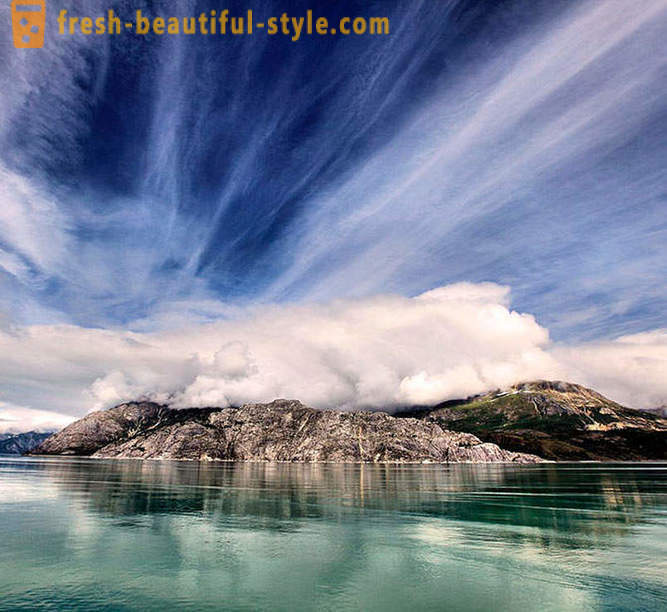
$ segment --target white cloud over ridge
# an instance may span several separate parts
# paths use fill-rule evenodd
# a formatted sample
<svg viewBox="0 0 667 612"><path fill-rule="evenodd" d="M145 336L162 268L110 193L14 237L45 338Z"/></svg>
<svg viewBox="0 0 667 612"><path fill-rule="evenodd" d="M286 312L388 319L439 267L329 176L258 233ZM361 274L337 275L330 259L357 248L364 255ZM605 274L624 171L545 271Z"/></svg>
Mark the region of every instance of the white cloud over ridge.
<svg viewBox="0 0 667 612"><path fill-rule="evenodd" d="M0 401L0 433L20 433L30 431L46 432L60 430L72 422L74 417L46 410L38 410L15 405Z"/></svg>
<svg viewBox="0 0 667 612"><path fill-rule="evenodd" d="M558 378L589 385L616 400L635 407L655 406L667 401L667 331L660 330L610 341L571 346L550 343L548 332L529 314L514 312L509 305L509 289L492 283L462 283L441 287L412 298L390 295L315 304L261 306L248 309L232 319L167 331L140 333L69 326L32 326L0 332L0 398L7 403L0 406L0 420L9 403L73 416L142 397L170 403L173 407L238 405L247 402L265 402L281 397L296 398L317 408L388 408L413 404L430 404L538 378Z"/></svg>

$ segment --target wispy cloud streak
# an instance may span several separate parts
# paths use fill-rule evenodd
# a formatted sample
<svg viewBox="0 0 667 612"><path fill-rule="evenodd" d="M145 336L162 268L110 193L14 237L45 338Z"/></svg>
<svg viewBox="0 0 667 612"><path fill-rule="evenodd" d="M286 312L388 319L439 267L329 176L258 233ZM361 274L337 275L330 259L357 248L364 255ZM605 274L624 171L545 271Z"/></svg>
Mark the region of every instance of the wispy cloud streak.
<svg viewBox="0 0 667 612"><path fill-rule="evenodd" d="M391 142L359 168L351 178L322 198L312 198L306 211L291 267L277 278L268 295L273 299L297 292L308 297L366 293L380 286L417 289L442 279L443 272L453 278L484 278L494 274L511 281L520 297L556 323L568 327L567 315L561 320L543 300L555 297L565 312L594 306L601 325L610 325L614 307L628 311L653 294L665 269L665 248L655 232L664 230L664 190L666 146L660 144L646 131L656 129L655 119L664 108L664 60L654 54L667 28L666 3L587 2L507 44L498 56L474 61ZM646 276L629 278L621 268L645 269ZM640 247L633 243L642 232L649 240ZM541 282L530 273L533 266L539 267Z"/></svg>
<svg viewBox="0 0 667 612"><path fill-rule="evenodd" d="M665 1L590 0L579 4L451 2L386 5L393 29L390 38L310 39L299 43L259 36L231 39L180 37L149 41L51 37L46 65L15 52L0 73L3 84L0 129L4 212L0 228L5 294L21 294L25 312L90 325L149 323L151 317L191 300L200 313L204 303L320 299L393 291L412 295L444 282L493 280L512 285L518 304L536 314L560 337L598 337L659 327L666 297L661 283L665 270L663 191L665 174L664 61L659 50L667 25ZM266 1L255 8L257 15L275 13L276 5ZM179 14L190 14L198 8L193 3L178 5ZM214 319L220 311L215 305L206 316ZM134 8L120 3L118 13Z"/></svg>

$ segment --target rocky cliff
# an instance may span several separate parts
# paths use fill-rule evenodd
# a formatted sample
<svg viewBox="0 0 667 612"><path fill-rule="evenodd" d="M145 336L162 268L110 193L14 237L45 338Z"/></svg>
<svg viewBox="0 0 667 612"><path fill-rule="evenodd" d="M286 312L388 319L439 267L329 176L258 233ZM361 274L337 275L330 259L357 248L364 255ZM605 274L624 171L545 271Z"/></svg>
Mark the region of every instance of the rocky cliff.
<svg viewBox="0 0 667 612"><path fill-rule="evenodd" d="M384 413L327 411L314 410L296 401L279 400L266 404L250 404L237 408L210 408L174 410L154 403L129 403L104 411L92 413L49 438L33 454L82 455L97 457L215 460L322 462L536 462L541 460L531 455L506 451L492 443L484 443L472 434L447 431L435 422L408 418L396 418Z"/></svg>
<svg viewBox="0 0 667 612"><path fill-rule="evenodd" d="M433 408L425 408L407 412L404 416L415 417L451 430L471 433L488 442L493 442L510 450L533 453L548 459L561 460L667 460L667 422L658 415L624 407L583 386L559 381L535 381L518 384L509 389L496 391L464 400L447 402Z"/></svg>

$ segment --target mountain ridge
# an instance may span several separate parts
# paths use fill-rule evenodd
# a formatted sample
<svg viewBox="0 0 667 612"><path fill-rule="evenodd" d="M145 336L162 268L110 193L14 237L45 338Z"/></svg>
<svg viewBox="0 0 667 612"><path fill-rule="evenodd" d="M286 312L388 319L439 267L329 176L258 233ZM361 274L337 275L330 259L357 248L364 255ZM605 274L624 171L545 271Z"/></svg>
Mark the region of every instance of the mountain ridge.
<svg viewBox="0 0 667 612"><path fill-rule="evenodd" d="M496 443L510 450L535 453L548 459L561 460L620 460L667 459L667 421L656 414L625 407L582 385L561 381L539 380L519 383L504 390L497 390L459 400L444 402L433 407L406 411L405 416L434 422L447 429L471 433L486 441Z"/></svg>
<svg viewBox="0 0 667 612"><path fill-rule="evenodd" d="M278 400L265 404L246 404L242 406L174 409L151 402L128 402L107 410L91 413L43 442L32 454L68 454L99 457L198 459L257 461L410 462L489 461L537 461L539 457L549 460L627 460L664 459L667 446L667 422L658 416L625 407L582 385L560 381L531 381L461 400L452 400L430 407L417 407L391 415L385 412L350 412L309 408L296 400Z"/></svg>
<svg viewBox="0 0 667 612"><path fill-rule="evenodd" d="M28 431L28 432L0 434L0 454L25 454L38 446L46 439L51 436L55 432L44 432Z"/></svg>

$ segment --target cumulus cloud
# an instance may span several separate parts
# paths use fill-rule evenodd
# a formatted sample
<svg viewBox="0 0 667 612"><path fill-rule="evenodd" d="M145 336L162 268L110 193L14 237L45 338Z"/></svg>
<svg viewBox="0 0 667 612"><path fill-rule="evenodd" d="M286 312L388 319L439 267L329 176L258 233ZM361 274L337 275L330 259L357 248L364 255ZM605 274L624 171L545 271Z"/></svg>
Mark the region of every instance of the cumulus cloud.
<svg viewBox="0 0 667 612"><path fill-rule="evenodd" d="M169 403L174 407L238 405L245 402L265 402L280 397L297 398L317 408L393 408L414 404L431 404L507 386L519 381L540 378L559 378L587 384L617 400L638 407L661 404L667 399L667 386L663 374L667 367L667 332L661 331L620 338L614 341L571 346L552 344L547 331L532 315L511 310L508 288L489 283L475 284L462 283L438 288L412 298L390 295L315 304L261 306L237 312L236 318L174 330L145 333L66 326L33 326L0 332L0 382L3 401L73 416L141 397ZM25 424L33 423L26 411Z"/></svg>
<svg viewBox="0 0 667 612"><path fill-rule="evenodd" d="M318 407L381 407L439 400L445 395L473 393L485 387L512 382L520 369L533 376L550 361L542 348L548 341L548 334L531 316L510 311L507 306L507 290L495 285L460 285L441 288L413 298L386 296L316 305L261 308L243 320L212 325L187 335L190 340L197 334L199 371L196 376L174 399L179 405L234 404L251 399L264 401L279 397L296 397ZM172 343L183 340L172 337Z"/></svg>
<svg viewBox="0 0 667 612"><path fill-rule="evenodd" d="M562 366L564 372L573 379L585 385L601 391L618 402L634 407L654 407L667 405L667 329L660 329L649 332L623 336L613 341L599 342L592 342L575 346L556 346L551 352Z"/></svg>

